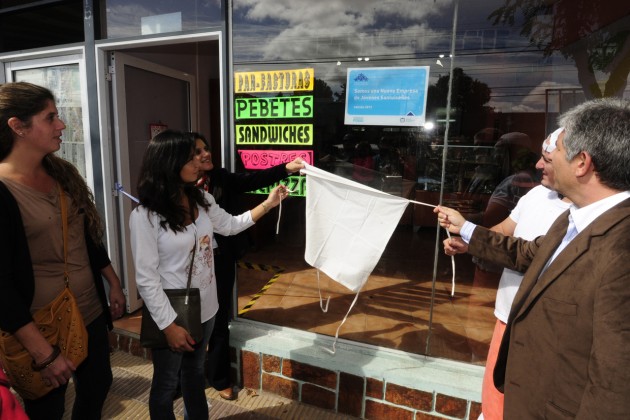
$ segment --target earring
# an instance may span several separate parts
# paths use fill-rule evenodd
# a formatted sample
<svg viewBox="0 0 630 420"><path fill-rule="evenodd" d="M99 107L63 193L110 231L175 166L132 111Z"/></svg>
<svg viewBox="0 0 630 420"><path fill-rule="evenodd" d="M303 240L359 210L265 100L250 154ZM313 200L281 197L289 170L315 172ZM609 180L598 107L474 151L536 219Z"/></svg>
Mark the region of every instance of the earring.
<svg viewBox="0 0 630 420"><path fill-rule="evenodd" d="M21 138L24 134L23 132L19 132L18 134Z"/></svg>

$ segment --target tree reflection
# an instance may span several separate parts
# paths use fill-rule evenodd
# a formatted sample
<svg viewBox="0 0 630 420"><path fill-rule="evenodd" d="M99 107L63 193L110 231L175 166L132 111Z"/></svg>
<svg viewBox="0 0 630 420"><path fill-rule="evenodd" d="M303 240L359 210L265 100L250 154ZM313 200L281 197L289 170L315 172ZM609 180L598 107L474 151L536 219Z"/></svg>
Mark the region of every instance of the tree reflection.
<svg viewBox="0 0 630 420"><path fill-rule="evenodd" d="M487 105L491 98L491 89L487 84L473 78L465 73L462 68L457 67L453 69L453 79L451 101L452 112L459 115L460 124L459 129L463 132L476 132L485 126L488 122L492 120L493 108ZM449 74L439 77L435 84L428 87L427 102L427 116L444 118L444 115L438 115L446 109L450 76Z"/></svg>
<svg viewBox="0 0 630 420"><path fill-rule="evenodd" d="M557 50L566 58L574 60L577 68L579 82L587 99L612 96L623 96L630 70L630 41L628 37L630 30L630 2L621 2L605 0L505 0L505 5L492 12L488 18L495 25L522 26L520 34L524 36L548 58Z"/></svg>

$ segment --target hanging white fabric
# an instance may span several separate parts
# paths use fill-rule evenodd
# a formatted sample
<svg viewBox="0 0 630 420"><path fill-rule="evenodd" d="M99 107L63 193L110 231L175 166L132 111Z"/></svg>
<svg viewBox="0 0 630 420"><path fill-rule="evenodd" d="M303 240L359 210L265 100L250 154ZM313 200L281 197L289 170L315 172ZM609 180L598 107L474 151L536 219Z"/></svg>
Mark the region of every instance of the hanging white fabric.
<svg viewBox="0 0 630 420"><path fill-rule="evenodd" d="M312 266L317 268L352 291L357 292L362 288L381 256L409 201L343 178L309 165L301 172L307 175L306 182L306 239L305 260Z"/></svg>
<svg viewBox="0 0 630 420"><path fill-rule="evenodd" d="M435 206L398 197L330 173L306 164L301 173L306 175L306 238L305 259L307 263L321 271L356 294L351 306L336 331L331 353L334 354L340 329L358 299L358 295L378 262L405 209L410 202L433 207ZM325 313L328 308L328 301L324 307L320 290L320 307Z"/></svg>

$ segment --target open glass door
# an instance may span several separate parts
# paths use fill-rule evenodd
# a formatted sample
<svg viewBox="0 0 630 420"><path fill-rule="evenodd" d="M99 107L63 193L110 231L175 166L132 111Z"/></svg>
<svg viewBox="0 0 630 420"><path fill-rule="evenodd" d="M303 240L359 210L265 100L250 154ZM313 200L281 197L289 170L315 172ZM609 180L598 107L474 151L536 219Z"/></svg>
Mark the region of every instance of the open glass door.
<svg viewBox="0 0 630 420"><path fill-rule="evenodd" d="M117 209L117 220L122 277L127 298L127 311L132 312L141 307L142 301L137 292L133 262L129 240L128 218L136 204L131 197L136 197L137 177L145 150L151 138L152 132L156 127L190 131L192 127L197 127L197 108L196 81L193 75L138 58L130 54L110 51L109 56L112 75L112 104L113 124L112 129L113 161L116 166L112 172L115 179L114 185L128 194L118 194Z"/></svg>

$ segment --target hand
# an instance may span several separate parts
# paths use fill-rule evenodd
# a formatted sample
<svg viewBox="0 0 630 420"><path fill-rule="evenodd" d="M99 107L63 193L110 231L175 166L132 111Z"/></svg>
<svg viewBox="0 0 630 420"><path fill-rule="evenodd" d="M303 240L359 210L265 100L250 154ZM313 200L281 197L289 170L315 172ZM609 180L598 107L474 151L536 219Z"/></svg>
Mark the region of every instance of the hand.
<svg viewBox="0 0 630 420"><path fill-rule="evenodd" d="M112 265L110 264L101 269L101 273L108 283L110 290L109 294L110 308L110 313L113 320L120 318L124 312L125 304L125 297L121 286L121 282Z"/></svg>
<svg viewBox="0 0 630 420"><path fill-rule="evenodd" d="M76 369L74 363L61 354L53 358L56 351L46 340L39 329L34 322L29 322L13 333L18 340L27 350L31 356L35 365L43 367L40 372L45 384L56 388L67 383L72 374Z"/></svg>
<svg viewBox="0 0 630 420"><path fill-rule="evenodd" d="M286 164L286 170L288 174L291 174L297 172L305 167L305 162L301 157L300 159L299 157L294 160L293 161Z"/></svg>
<svg viewBox="0 0 630 420"><path fill-rule="evenodd" d="M111 316L113 320L120 318L123 315L125 307L125 297L121 287L119 283L110 288L109 295L110 308L109 306Z"/></svg>
<svg viewBox="0 0 630 420"><path fill-rule="evenodd" d="M265 201L267 207L271 208L275 207L280 204L281 201L289 195L287 187L282 184L277 185L270 193L268 197Z"/></svg>
<svg viewBox="0 0 630 420"><path fill-rule="evenodd" d="M452 237L446 239L443 241L445 254L450 256L458 254L465 253L468 251L468 244L460 237Z"/></svg>
<svg viewBox="0 0 630 420"><path fill-rule="evenodd" d="M180 326L173 322L163 330L166 336L169 346L171 350L177 352L181 352L185 351L190 352L194 351L193 347L196 343L194 339L190 335L186 329Z"/></svg>
<svg viewBox="0 0 630 420"><path fill-rule="evenodd" d="M446 207L442 206L438 206L434 209L434 213L438 213L438 219L440 226L448 230L450 233L459 234L461 229L466 221L466 219L457 211L453 209Z"/></svg>
<svg viewBox="0 0 630 420"><path fill-rule="evenodd" d="M57 388L67 383L76 369L76 367L71 360L60 354L52 363L41 371L41 375L44 382L47 385Z"/></svg>

